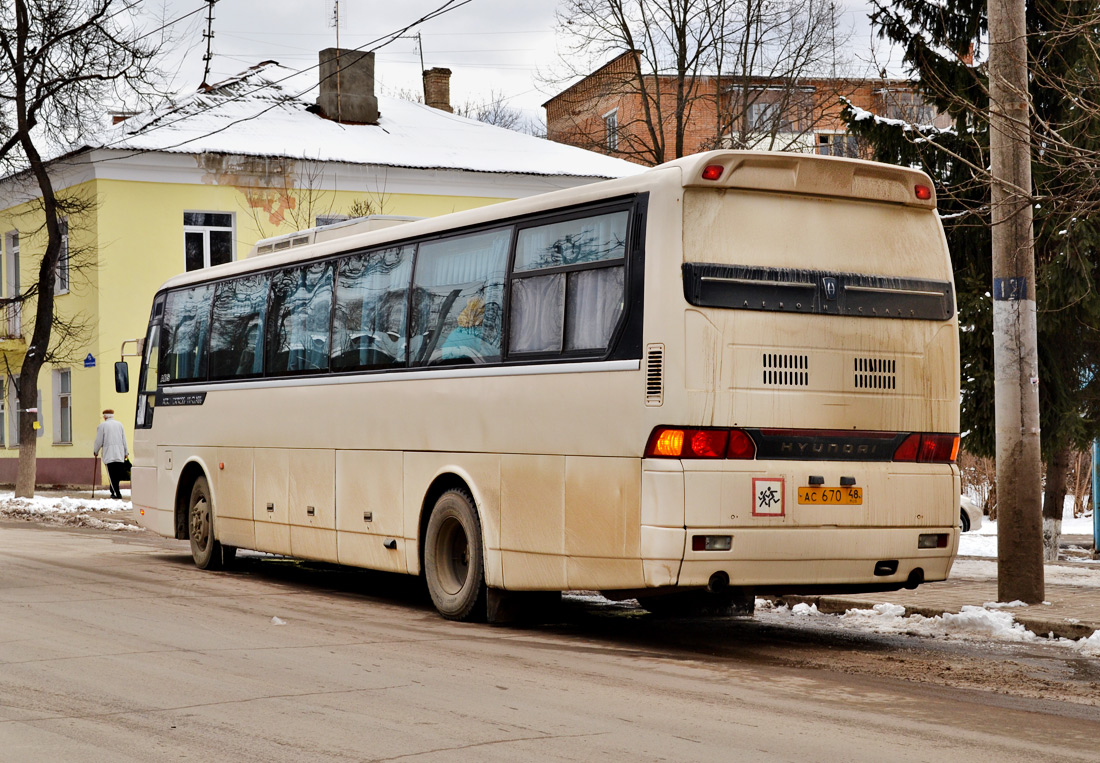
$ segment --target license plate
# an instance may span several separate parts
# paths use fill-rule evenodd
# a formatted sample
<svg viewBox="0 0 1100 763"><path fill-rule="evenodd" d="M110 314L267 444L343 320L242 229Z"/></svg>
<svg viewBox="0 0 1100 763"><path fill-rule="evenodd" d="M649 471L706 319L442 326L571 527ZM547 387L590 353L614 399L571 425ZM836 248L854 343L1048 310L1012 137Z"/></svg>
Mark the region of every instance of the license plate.
<svg viewBox="0 0 1100 763"><path fill-rule="evenodd" d="M812 486L812 487L798 487L798 503L816 505L862 505L863 501L862 487L836 487Z"/></svg>

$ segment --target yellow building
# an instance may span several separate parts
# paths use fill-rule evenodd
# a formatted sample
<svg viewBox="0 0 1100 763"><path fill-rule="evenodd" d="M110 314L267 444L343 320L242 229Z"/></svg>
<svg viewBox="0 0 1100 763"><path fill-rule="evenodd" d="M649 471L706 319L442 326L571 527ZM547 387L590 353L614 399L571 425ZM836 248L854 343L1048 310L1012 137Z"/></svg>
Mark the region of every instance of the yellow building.
<svg viewBox="0 0 1100 763"><path fill-rule="evenodd" d="M299 94L317 83L297 83L293 72L268 61L224 82L119 121L87 144L50 160L51 180L60 195L81 200L87 207L65 219L68 255L61 267L56 313L79 328L67 342L52 347L57 361L46 366L39 377L38 484L88 484L93 478L92 444L103 408L113 408L131 440L135 396L114 393L113 368L125 340L143 337L153 294L164 280L181 272L246 257L257 240L365 214L424 217L634 173L636 165L455 116L447 105L447 70L432 70L428 105L373 96L373 60L367 55L341 50L341 91L324 64L336 51L322 52L320 95L314 103ZM20 294L35 282L45 243L37 184L25 174L0 177L0 279L4 297ZM14 482L18 452L14 379L19 373L34 303L0 316L0 354L4 363L0 400L0 483Z"/></svg>

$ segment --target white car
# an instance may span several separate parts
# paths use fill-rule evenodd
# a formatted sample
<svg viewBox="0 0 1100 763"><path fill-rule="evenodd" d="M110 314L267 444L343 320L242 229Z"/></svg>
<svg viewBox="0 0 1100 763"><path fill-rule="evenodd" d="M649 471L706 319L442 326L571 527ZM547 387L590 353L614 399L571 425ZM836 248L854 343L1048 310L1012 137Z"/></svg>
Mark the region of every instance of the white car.
<svg viewBox="0 0 1100 763"><path fill-rule="evenodd" d="M960 500L960 522L962 532L975 531L981 527L982 521L982 509L971 499L963 494Z"/></svg>

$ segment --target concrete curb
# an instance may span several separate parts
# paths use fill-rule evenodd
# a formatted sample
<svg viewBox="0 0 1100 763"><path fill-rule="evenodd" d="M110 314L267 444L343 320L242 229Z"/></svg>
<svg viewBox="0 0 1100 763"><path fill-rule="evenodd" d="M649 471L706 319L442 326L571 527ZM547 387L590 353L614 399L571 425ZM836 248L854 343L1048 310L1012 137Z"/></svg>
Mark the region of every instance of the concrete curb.
<svg viewBox="0 0 1100 763"><path fill-rule="evenodd" d="M1064 619L1035 616L1016 610L1010 610L1016 621L1038 636L1045 637L1050 636L1072 640L1087 638L1100 629L1100 623L1082 622L1074 622ZM788 606L803 603L816 606L819 612L830 614L842 614L850 609L872 609L878 602L839 596L815 596L787 595L775 599ZM917 615L928 617L940 616L946 613L958 613L957 609L919 605L900 605L904 607L906 616Z"/></svg>

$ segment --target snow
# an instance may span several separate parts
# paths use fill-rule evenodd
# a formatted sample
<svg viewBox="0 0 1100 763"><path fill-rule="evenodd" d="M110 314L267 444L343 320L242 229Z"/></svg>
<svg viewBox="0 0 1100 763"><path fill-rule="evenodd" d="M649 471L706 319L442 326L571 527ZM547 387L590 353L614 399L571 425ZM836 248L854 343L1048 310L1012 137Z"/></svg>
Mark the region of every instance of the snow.
<svg viewBox="0 0 1100 763"><path fill-rule="evenodd" d="M997 523L983 516L982 526L975 531L964 533L960 536L959 556L997 558ZM1091 514L1084 517L1074 518L1072 512L1073 496L1067 496L1062 520L1061 535L1072 535L1093 536L1093 520ZM960 566L957 561L956 569ZM956 575L953 569L952 576Z"/></svg>
<svg viewBox="0 0 1100 763"><path fill-rule="evenodd" d="M620 159L493 126L409 101L378 95L380 117L377 125L340 124L308 111L314 101L308 95L317 85L313 74L304 82L302 76L274 62L265 62L204 92L190 93L112 126L104 126L97 137L87 143L90 148L161 151L194 154L206 152L425 169L445 169L554 176L616 178L643 172L646 168Z"/></svg>
<svg viewBox="0 0 1100 763"><path fill-rule="evenodd" d="M74 497L49 490L32 498L16 498L12 492L0 492L0 517L33 521L51 524L94 528L103 530L129 532L143 530L131 519L132 505L128 499L129 491L123 490L124 499L118 500L109 498ZM104 487L101 492L106 495L108 489Z"/></svg>
<svg viewBox="0 0 1100 763"><path fill-rule="evenodd" d="M876 604L872 609L850 609L841 615L819 613L817 606L800 603L790 607L775 604L770 600L756 599L756 616L770 623L785 625L817 624L836 626L845 630L977 642L1024 643L1043 643L1071 649L1085 656L1100 657L1100 630L1088 637L1076 640L1061 638L1051 639L1035 634L1016 622L1012 614L999 607L966 605L957 613L947 613L930 617L918 614L906 616L904 607L889 603Z"/></svg>

